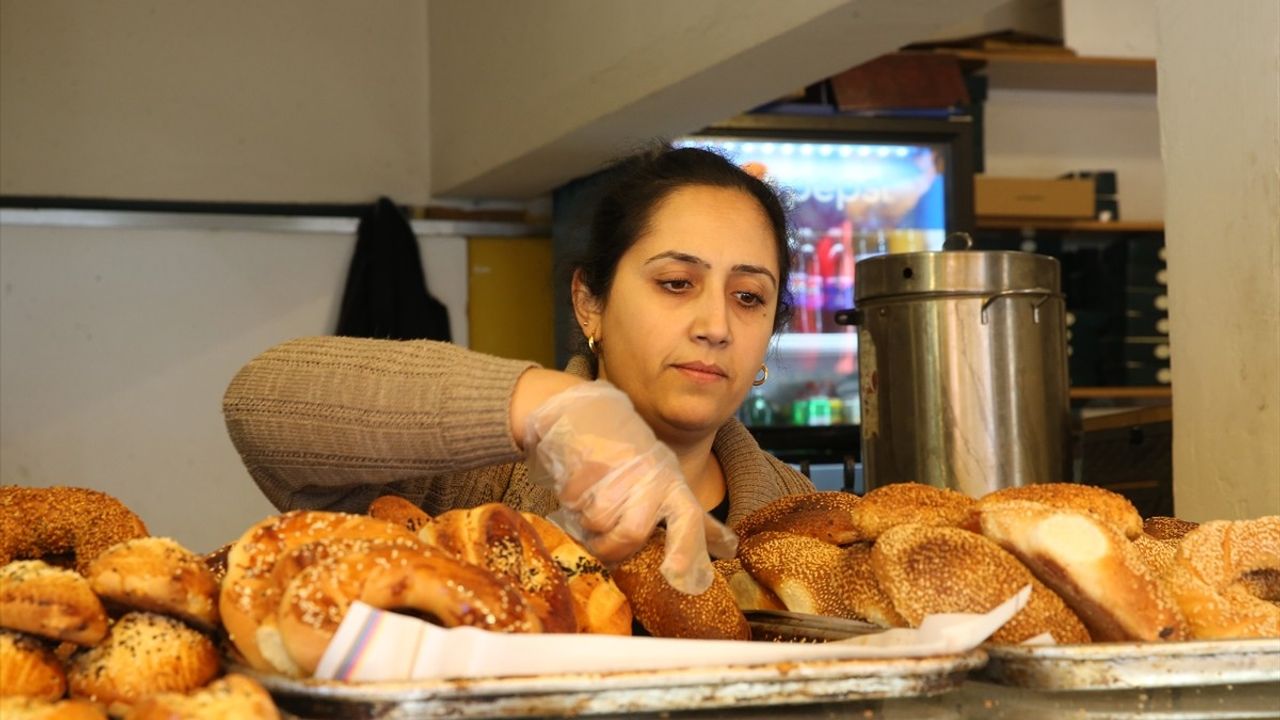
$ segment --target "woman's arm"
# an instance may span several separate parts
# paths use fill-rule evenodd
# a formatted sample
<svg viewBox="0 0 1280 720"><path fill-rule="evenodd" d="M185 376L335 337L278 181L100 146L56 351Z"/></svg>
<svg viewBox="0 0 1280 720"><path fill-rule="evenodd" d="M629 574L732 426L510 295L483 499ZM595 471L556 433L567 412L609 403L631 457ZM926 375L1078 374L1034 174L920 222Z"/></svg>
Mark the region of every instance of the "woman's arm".
<svg viewBox="0 0 1280 720"><path fill-rule="evenodd" d="M297 506L299 497L341 499L347 491L363 496L369 486L408 482L417 486L433 475L444 481L460 471L515 461L523 458L517 438L523 438L522 417L545 397L581 379L536 367L532 363L488 356L445 343L426 341L393 341L335 337L314 337L292 340L272 348L250 361L232 380L223 399L223 412L232 441L261 490L278 508ZM438 495L444 488L431 488L429 494Z"/></svg>

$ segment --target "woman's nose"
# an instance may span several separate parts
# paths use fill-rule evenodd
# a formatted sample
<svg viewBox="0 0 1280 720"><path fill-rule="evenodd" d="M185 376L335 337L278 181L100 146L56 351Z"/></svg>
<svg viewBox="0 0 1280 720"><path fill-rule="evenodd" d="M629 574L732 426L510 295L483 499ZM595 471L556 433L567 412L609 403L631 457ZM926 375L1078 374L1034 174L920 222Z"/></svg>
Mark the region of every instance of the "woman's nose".
<svg viewBox="0 0 1280 720"><path fill-rule="evenodd" d="M726 300L718 294L707 293L697 305L697 315L694 320L693 333L696 340L708 343L715 346L726 345L732 340L731 332L728 321L729 311Z"/></svg>

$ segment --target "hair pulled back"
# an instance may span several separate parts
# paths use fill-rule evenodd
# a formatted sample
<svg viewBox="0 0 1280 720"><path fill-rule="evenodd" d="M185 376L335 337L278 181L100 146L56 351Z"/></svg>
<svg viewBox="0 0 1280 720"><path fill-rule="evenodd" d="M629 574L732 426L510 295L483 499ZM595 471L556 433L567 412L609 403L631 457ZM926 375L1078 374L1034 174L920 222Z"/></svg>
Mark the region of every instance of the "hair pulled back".
<svg viewBox="0 0 1280 720"><path fill-rule="evenodd" d="M791 317L792 298L788 288L790 257L787 216L780 196L769 184L747 172L722 155L705 149L673 146L663 143L622 159L607 170L613 177L612 185L601 196L593 216L586 251L574 268L591 294L602 301L607 300L620 259L646 231L659 205L675 191L688 187L715 187L741 191L755 199L768 219L774 237L779 276L773 331L778 332Z"/></svg>

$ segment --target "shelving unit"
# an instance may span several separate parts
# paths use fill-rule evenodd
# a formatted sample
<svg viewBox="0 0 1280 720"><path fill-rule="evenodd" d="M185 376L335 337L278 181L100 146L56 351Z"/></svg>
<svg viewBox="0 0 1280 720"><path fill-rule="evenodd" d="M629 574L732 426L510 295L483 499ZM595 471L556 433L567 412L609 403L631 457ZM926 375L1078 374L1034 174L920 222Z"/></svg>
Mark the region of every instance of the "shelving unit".
<svg viewBox="0 0 1280 720"><path fill-rule="evenodd" d="M1118 387L1072 387L1069 391L1069 397L1073 400L1112 399L1140 399L1147 400L1172 399L1172 388L1168 386L1120 386Z"/></svg>
<svg viewBox="0 0 1280 720"><path fill-rule="evenodd" d="M945 50L962 60L982 64L993 88L1000 88L1096 92L1155 93L1157 88L1156 60L1144 58L1085 57L1062 53L1014 52L988 52L969 50Z"/></svg>
<svg viewBox="0 0 1280 720"><path fill-rule="evenodd" d="M994 230L1023 229L1080 232L1110 232L1115 233L1138 232L1163 232L1165 226L1160 220L1110 221L1106 222L1087 219L1019 218L978 217L975 221L977 230Z"/></svg>
<svg viewBox="0 0 1280 720"><path fill-rule="evenodd" d="M990 90L1013 91L1112 93L1154 96L1157 90L1157 62L1150 58L1095 57L1079 56L1061 47L1006 48L937 50L958 57L967 70L985 75ZM1143 240L1141 236L1164 233L1165 227L1161 219L1133 219L1105 222L1088 218L1066 219L1031 217L976 217L975 231L1004 236L995 242L1016 247L1019 241L1046 241L1050 248L1084 248L1087 252L1096 253L1111 243ZM1113 404L1157 405L1170 403L1173 391L1167 386L1073 387L1069 392L1074 405ZM1095 384L1123 382L1128 370L1118 370L1110 375L1090 378ZM1125 331L1107 330L1117 336L1109 339L1119 343L1119 337L1132 334ZM1077 333L1098 332L1093 326L1085 325ZM1071 103L1071 98L1065 97L1054 102ZM1101 353L1102 344L1094 348ZM1116 362L1126 359L1121 354ZM1137 98L1121 98L1125 102Z"/></svg>

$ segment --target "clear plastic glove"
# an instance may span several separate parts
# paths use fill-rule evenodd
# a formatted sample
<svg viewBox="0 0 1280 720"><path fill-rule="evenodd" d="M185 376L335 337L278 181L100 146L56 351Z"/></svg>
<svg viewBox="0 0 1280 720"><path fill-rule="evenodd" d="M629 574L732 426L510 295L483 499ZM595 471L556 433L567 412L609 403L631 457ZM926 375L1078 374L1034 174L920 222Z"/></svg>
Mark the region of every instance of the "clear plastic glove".
<svg viewBox="0 0 1280 720"><path fill-rule="evenodd" d="M605 563L618 563L643 546L659 523L666 525L666 544L661 572L672 586L688 594L700 594L710 586L714 573L707 550L719 557L731 557L736 551L737 537L730 529L703 512L682 473L674 453L656 437L625 394L606 381L579 384L548 399L527 417L524 444L532 481L555 491L562 508L552 517Z"/></svg>

